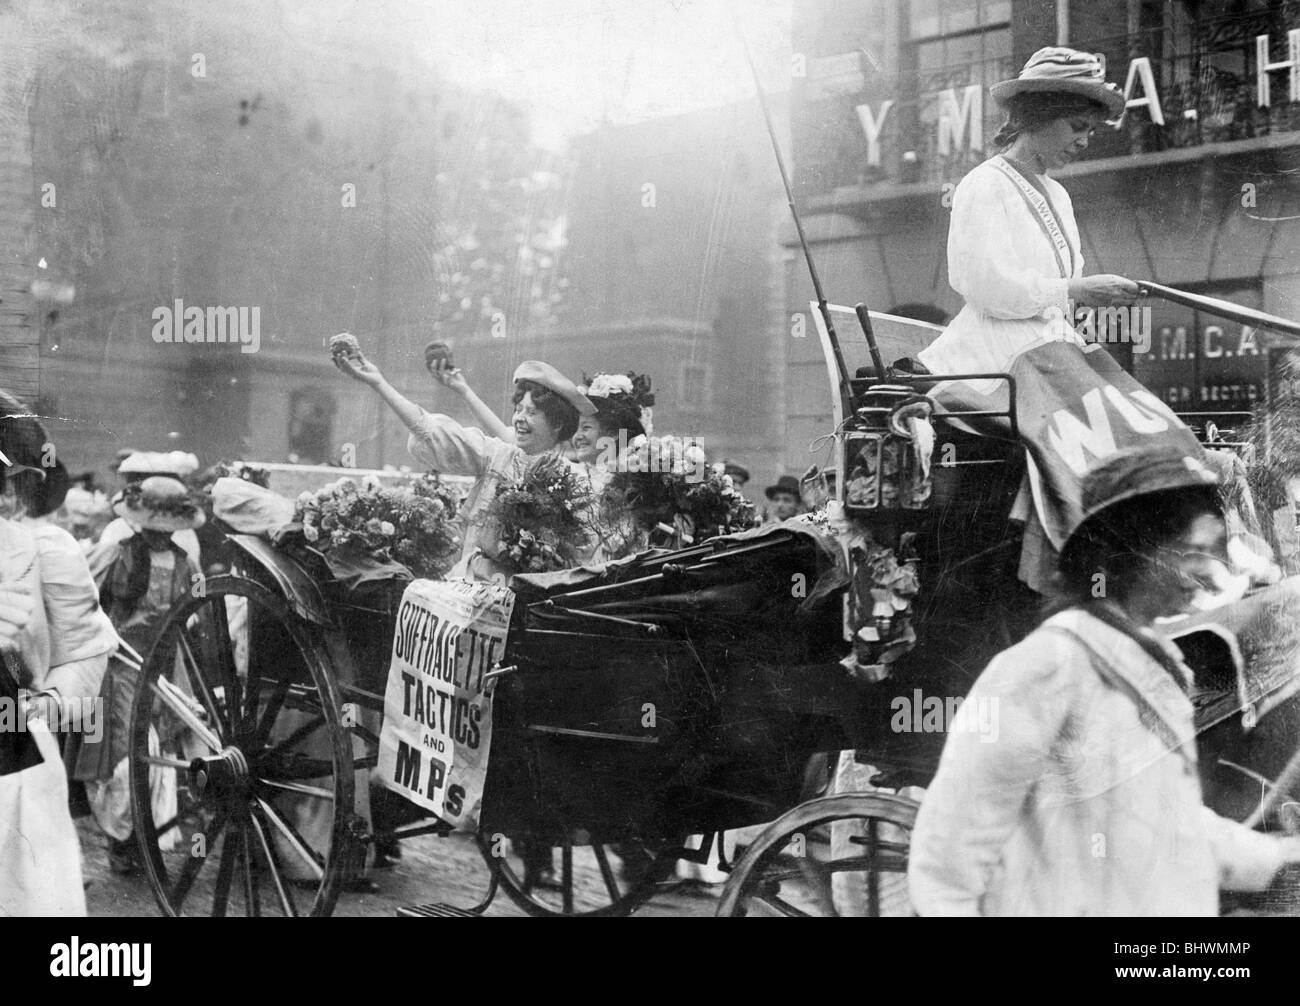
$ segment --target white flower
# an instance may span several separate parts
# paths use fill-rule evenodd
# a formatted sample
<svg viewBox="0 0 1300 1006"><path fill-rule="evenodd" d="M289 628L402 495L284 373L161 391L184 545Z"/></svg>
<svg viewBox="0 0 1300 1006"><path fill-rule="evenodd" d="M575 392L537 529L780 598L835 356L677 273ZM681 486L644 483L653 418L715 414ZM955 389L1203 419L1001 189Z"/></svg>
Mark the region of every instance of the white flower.
<svg viewBox="0 0 1300 1006"><path fill-rule="evenodd" d="M396 528L390 521L381 521L380 526L380 533L386 536L391 536L395 534Z"/></svg>
<svg viewBox="0 0 1300 1006"><path fill-rule="evenodd" d="M371 475L366 475L362 477L361 486L368 491L375 491L382 488L382 482L377 476Z"/></svg>
<svg viewBox="0 0 1300 1006"><path fill-rule="evenodd" d="M615 394L631 395L633 391L632 381L624 375L610 374L598 374L591 382L586 393L588 396L605 397Z"/></svg>
<svg viewBox="0 0 1300 1006"><path fill-rule="evenodd" d="M297 497L296 501L300 508L305 509L316 505L314 494L309 491L303 491Z"/></svg>

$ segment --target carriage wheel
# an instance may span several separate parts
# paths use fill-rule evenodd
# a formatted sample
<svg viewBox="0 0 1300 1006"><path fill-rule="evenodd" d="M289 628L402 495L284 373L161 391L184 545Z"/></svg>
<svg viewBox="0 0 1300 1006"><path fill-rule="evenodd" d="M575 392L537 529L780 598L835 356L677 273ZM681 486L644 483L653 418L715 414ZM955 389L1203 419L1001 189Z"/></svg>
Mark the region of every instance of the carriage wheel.
<svg viewBox="0 0 1300 1006"><path fill-rule="evenodd" d="M673 870L682 843L632 839L615 843L601 843L580 832L556 846L495 834L478 833L478 846L495 879L518 906L534 917L617 917L629 915L650 900Z"/></svg>
<svg viewBox="0 0 1300 1006"><path fill-rule="evenodd" d="M182 599L165 616L156 643L146 656L132 711L129 760L131 799L135 833L152 889L164 914L325 916L331 912L352 849L348 828L353 804L354 771L350 733L340 723L340 698L316 630L292 613L284 601L261 584L235 574L208 579L203 596Z"/></svg>
<svg viewBox="0 0 1300 1006"><path fill-rule="evenodd" d="M719 917L773 916L800 917L863 915L872 917L913 914L907 899L906 876L910 838L919 804L904 797L877 793L847 793L812 800L791 810L766 828L740 859L726 884L717 913ZM830 853L816 843L814 831L829 825L832 838Z"/></svg>

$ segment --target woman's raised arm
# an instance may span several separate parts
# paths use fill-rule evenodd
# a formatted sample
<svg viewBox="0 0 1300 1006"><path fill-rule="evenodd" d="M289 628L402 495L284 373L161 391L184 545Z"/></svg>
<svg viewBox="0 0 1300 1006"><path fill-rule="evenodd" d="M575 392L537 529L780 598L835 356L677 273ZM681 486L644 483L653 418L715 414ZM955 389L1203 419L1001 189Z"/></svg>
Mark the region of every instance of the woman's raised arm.
<svg viewBox="0 0 1300 1006"><path fill-rule="evenodd" d="M495 413L476 393L469 384L461 368L448 367L444 359L429 370L437 381L463 398L484 432L508 444L515 444L514 429L500 419Z"/></svg>

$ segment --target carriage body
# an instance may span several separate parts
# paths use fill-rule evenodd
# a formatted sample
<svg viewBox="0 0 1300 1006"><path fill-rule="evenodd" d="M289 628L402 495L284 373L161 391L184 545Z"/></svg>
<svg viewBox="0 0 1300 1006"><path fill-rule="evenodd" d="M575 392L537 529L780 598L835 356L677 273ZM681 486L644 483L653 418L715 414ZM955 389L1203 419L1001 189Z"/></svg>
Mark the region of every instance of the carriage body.
<svg viewBox="0 0 1300 1006"><path fill-rule="evenodd" d="M1020 529L1011 516L1027 462L1018 441L974 435L954 415L935 415L938 453L923 496L872 488L859 497L857 517L876 541L893 549L910 540L922 586L909 613L916 640L874 677L851 672L863 557L826 530L796 521L671 551L653 551L597 569L514 578L515 610L493 697L493 737L477 837L493 878L484 909L499 884L533 915L624 914L645 900L678 858L703 859L682 840L770 822L736 866L721 911L743 915L747 897L785 878L814 879L821 908L837 909L831 894L841 869L867 871L864 911L877 915L889 900L881 878L900 881L915 804L897 791L929 782L947 734L917 722L917 703L936 698L949 714L990 659L1033 628L1039 599L1019 583ZM284 914L329 914L343 880L357 873L376 830L367 790L376 755L397 610L405 582L389 579L346 590L310 548L286 551L252 535L226 536L230 571L173 608L145 665L132 723L132 797L139 839L159 906L170 915L183 912L207 858L182 857L159 846L217 845L212 911L241 903L250 914L277 907ZM1242 794L1279 770L1299 728L1296 656L1300 645L1300 578L1294 578L1170 630L1197 671L1203 776L1213 806L1242 818L1252 809ZM834 397L836 432L861 408L866 422L843 440L842 472L864 455L863 476L899 475L913 478L917 461L899 452L894 412L927 388L923 378L864 374ZM805 802L812 756L849 751L870 771L871 787ZM784 850L819 834L842 835L848 821L848 853L828 866ZM596 906L577 904L570 881L582 848L609 895ZM912 352L939 330L918 323L876 316L877 327ZM558 903L539 897L531 875L559 849L564 877ZM449 831L444 821L415 814L395 829L399 835ZM173 816L157 809L158 772L176 776ZM306 881L311 900L295 899L288 881ZM807 914L820 906L783 903L782 914ZM848 477L836 487L843 505Z"/></svg>

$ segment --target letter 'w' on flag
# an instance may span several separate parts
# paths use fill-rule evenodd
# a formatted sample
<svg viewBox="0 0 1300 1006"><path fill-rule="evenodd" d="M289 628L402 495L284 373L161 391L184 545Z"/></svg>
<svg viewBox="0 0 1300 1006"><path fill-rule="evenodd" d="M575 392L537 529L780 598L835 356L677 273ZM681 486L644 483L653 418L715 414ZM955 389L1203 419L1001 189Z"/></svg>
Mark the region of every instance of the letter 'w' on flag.
<svg viewBox="0 0 1300 1006"><path fill-rule="evenodd" d="M1081 520L1081 485L1084 474L1120 449L1162 446L1178 448L1199 467L1208 467L1205 452L1193 434L1164 403L1124 372L1104 348L1095 344L1084 347L1056 340L1030 346L1015 356L1008 367L1015 386L1015 414L1020 435L1027 452L1027 475L1039 520L1051 546L1058 551ZM991 411L1008 409L1008 383L1000 380L943 381L929 392L943 409ZM1011 429L1005 417L980 417L953 421L979 434L1009 438Z"/></svg>

